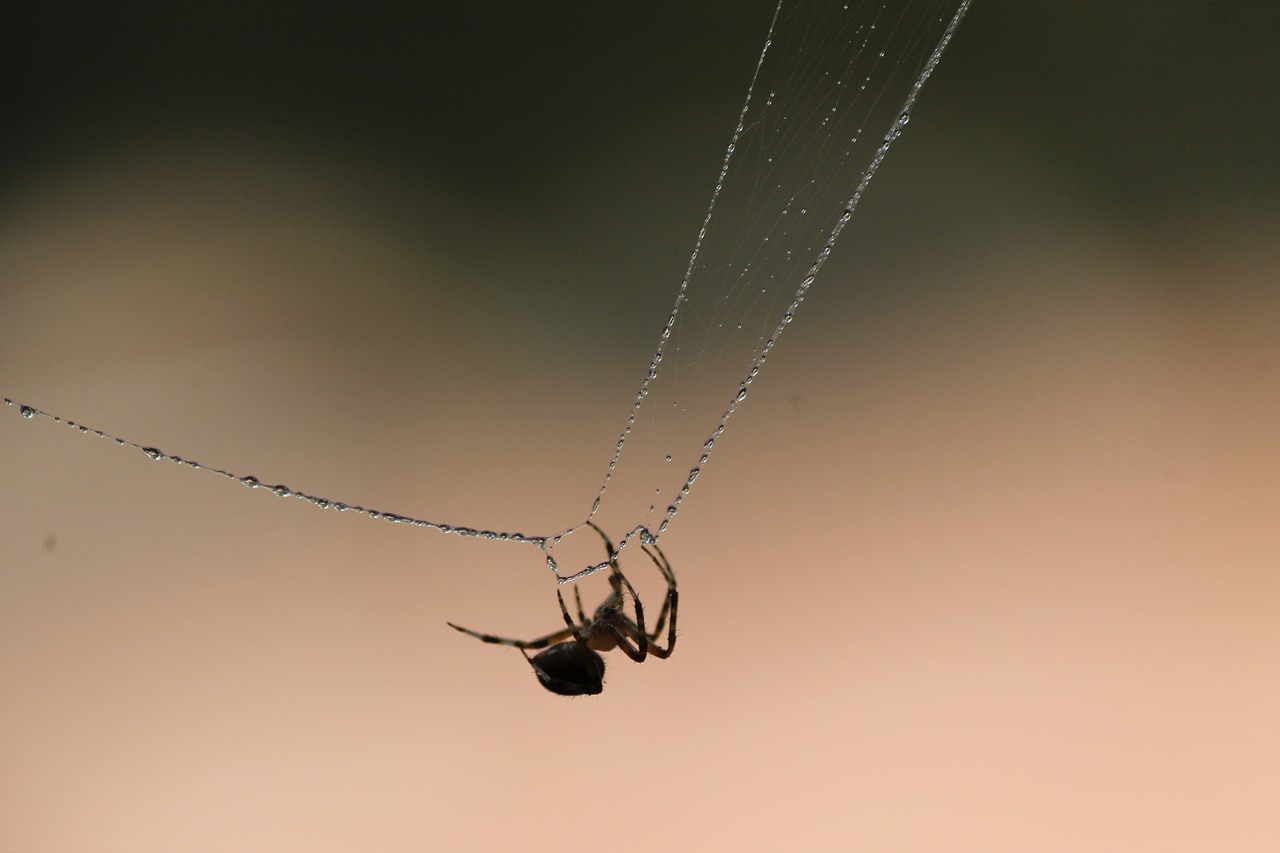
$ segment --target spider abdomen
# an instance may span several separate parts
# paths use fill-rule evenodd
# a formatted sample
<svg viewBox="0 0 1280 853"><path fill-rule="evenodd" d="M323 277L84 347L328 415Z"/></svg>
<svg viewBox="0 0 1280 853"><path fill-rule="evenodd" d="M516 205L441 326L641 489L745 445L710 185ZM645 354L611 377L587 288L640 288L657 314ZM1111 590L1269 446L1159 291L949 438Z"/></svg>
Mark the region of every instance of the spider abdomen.
<svg viewBox="0 0 1280 853"><path fill-rule="evenodd" d="M604 659L597 652L581 648L577 642L571 641L557 644L534 656L530 660L540 681L545 688L560 695L595 695L602 692L605 667Z"/></svg>

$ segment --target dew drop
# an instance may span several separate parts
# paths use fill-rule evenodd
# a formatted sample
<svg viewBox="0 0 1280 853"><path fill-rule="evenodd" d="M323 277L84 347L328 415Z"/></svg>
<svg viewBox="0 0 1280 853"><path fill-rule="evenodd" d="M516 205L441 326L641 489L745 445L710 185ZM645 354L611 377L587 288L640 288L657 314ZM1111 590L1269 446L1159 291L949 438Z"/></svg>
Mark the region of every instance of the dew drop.
<svg viewBox="0 0 1280 853"><path fill-rule="evenodd" d="M152 460L160 460L164 458L164 454L159 449L152 447L141 448L142 452Z"/></svg>
<svg viewBox="0 0 1280 853"><path fill-rule="evenodd" d="M23 418L30 419L34 418L36 414L36 410L30 406L22 405L20 408L20 413Z"/></svg>

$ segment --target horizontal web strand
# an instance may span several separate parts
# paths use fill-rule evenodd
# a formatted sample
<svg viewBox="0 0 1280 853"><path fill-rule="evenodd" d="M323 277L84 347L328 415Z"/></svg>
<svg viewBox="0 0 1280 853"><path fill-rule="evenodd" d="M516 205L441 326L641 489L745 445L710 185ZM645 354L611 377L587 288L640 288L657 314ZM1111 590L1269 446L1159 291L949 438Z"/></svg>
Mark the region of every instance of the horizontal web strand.
<svg viewBox="0 0 1280 853"><path fill-rule="evenodd" d="M5 398L4 403L8 406L17 406L22 417L27 419L46 418L81 433L112 441L119 446L134 448L156 462L166 460L191 469L212 473L254 489L264 490L280 497L301 499L317 508L359 514L377 520L436 530L448 534L492 540L521 542L544 548L548 536L530 536L520 533L503 532L431 521L332 500L297 490L282 484L273 485L266 483L251 475L239 475L223 469L207 466L190 459L167 453L155 447L142 445L61 417L34 407Z"/></svg>

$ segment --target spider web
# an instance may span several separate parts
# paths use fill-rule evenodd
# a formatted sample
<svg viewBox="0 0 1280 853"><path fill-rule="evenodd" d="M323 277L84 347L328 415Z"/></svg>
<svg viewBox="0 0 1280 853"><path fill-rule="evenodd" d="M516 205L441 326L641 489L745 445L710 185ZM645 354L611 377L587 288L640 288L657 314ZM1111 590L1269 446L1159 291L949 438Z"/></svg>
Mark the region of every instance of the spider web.
<svg viewBox="0 0 1280 853"><path fill-rule="evenodd" d="M918 96L968 8L970 2L869 2L837 4L803 0L779 3L675 301L588 517L606 529L628 532L619 547L635 536L654 542L666 530L708 462L731 417L743 403L776 343L787 329L888 150L908 122ZM594 565L561 580L570 580L604 567Z"/></svg>
<svg viewBox="0 0 1280 853"><path fill-rule="evenodd" d="M971 0L883 0L842 3L779 0L729 144L671 310L588 514L574 526L555 534L537 535L488 529L354 505L200 463L75 422L7 398L3 401L29 419L43 418L142 452L149 458L216 474L254 489L305 501L317 507L470 537L525 542L544 549L550 567L556 570L555 545L590 520L616 534L619 551L634 537L653 543L665 532L708 461L731 416L742 405L774 346L789 325L881 162L909 119L917 98L969 6ZM603 561L558 578L563 584L608 566Z"/></svg>

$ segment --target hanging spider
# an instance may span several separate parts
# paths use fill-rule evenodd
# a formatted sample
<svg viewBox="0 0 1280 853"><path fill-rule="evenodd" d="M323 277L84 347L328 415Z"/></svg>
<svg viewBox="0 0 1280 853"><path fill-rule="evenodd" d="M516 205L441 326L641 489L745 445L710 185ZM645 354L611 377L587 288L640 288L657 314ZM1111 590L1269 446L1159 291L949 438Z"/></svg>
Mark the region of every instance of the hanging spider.
<svg viewBox="0 0 1280 853"><path fill-rule="evenodd" d="M526 641L503 638L470 630L450 622L452 628L487 643L512 646L520 650L545 688L560 695L594 695L602 692L605 663L599 653L619 648L635 662L643 662L649 654L665 659L671 655L675 644L678 595L674 573L668 560L657 545L642 545L643 550L660 570L668 586L667 596L652 634L646 632L643 606L635 590L613 558L614 547L607 535L591 521L587 522L603 539L610 562L612 592L596 610L590 621L586 618L578 588L574 588L578 622L573 621L558 588L557 597L566 627L537 639ZM623 610L627 592L634 603L635 619L631 619ZM666 648L655 642L670 615ZM531 658L525 650L545 649Z"/></svg>

